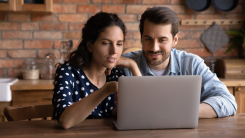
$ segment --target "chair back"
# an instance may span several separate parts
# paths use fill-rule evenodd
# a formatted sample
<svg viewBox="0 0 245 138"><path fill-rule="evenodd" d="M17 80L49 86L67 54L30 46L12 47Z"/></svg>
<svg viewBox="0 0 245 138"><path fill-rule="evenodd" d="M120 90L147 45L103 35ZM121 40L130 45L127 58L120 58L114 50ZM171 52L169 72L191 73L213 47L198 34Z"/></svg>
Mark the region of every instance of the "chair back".
<svg viewBox="0 0 245 138"><path fill-rule="evenodd" d="M13 121L26 120L26 119L30 120L36 118L44 118L42 119L47 120L47 117L52 117L53 115L53 107L51 103L44 103L40 104L41 103L37 104L25 105L20 105L5 107L4 110L4 114L8 121Z"/></svg>

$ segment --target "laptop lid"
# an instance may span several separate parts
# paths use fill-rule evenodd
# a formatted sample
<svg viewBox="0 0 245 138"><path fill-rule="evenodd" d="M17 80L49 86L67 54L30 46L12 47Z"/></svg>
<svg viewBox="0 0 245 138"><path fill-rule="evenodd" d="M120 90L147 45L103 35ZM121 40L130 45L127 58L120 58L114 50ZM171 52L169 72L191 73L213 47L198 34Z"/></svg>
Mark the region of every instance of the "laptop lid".
<svg viewBox="0 0 245 138"><path fill-rule="evenodd" d="M192 76L130 76L120 77L118 81L118 101L117 118L117 122L116 126L118 130L143 129L157 129L180 128L194 128L198 126L198 121L200 98L202 77L198 75Z"/></svg>

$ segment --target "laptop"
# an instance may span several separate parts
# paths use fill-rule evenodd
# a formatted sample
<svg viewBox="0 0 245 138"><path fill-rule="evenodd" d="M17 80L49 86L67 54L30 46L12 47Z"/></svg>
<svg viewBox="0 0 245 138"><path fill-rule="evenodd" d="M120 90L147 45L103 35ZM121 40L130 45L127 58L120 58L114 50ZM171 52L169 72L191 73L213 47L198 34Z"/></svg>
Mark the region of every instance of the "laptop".
<svg viewBox="0 0 245 138"><path fill-rule="evenodd" d="M201 89L202 77L198 75L190 75L185 76L124 76L119 78L118 83L118 89L117 120L113 122L118 130L150 129L162 129L185 128L194 128L198 126L198 121L200 98Z"/></svg>

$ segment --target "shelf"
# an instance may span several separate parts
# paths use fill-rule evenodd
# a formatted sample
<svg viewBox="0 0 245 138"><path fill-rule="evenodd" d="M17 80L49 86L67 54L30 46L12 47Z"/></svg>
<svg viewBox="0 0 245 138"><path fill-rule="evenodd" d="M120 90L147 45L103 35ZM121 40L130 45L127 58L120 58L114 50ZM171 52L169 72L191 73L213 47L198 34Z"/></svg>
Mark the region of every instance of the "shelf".
<svg viewBox="0 0 245 138"><path fill-rule="evenodd" d="M243 19L184 19L182 20L181 21L181 25L212 25L214 22L219 25L241 25L244 21L245 23L245 20Z"/></svg>

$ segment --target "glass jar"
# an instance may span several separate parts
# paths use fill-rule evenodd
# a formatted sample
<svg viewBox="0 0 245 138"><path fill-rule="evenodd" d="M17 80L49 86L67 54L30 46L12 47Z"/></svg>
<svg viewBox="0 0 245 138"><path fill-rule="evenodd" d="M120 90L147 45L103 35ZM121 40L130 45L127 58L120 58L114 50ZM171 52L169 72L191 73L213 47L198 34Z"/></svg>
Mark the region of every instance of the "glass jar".
<svg viewBox="0 0 245 138"><path fill-rule="evenodd" d="M55 69L53 59L51 59L47 58L47 60L46 58L44 62L43 60L41 66L40 71L40 75L41 79L54 79Z"/></svg>
<svg viewBox="0 0 245 138"><path fill-rule="evenodd" d="M38 61L34 59L26 59L24 62L23 68L22 71L22 75L23 79L34 79L32 80L36 79L39 79L39 74Z"/></svg>

